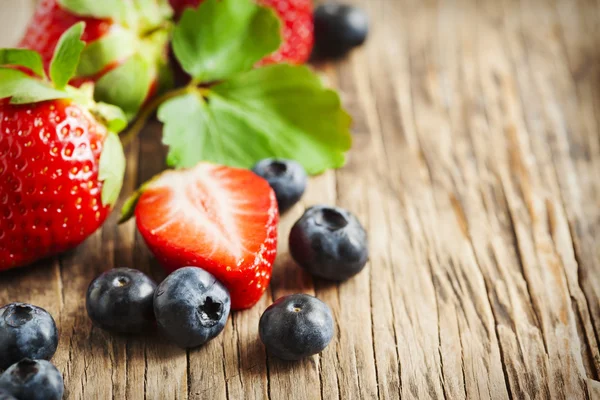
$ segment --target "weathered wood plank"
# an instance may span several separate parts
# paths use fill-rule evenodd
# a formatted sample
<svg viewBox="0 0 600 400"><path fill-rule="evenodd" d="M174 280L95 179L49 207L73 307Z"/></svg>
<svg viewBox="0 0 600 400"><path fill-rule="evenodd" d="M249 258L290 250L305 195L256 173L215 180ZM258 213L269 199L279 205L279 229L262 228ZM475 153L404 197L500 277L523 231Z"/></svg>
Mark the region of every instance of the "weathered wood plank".
<svg viewBox="0 0 600 400"><path fill-rule="evenodd" d="M127 362L139 368L138 373L141 373L143 367L143 392L139 386L128 390L136 396L153 399L162 396L166 398L183 399L188 398L188 372L187 352L170 343L158 334L151 333L141 342L135 338L131 339L132 344L130 348L135 351L134 356ZM164 169L165 152L161 142L161 127L157 121L151 121L141 136L138 154L138 173L135 187L138 187ZM136 234L135 238L133 266L149 274L159 283L166 275L145 245L140 235ZM134 229L135 221L131 220L126 223Z"/></svg>

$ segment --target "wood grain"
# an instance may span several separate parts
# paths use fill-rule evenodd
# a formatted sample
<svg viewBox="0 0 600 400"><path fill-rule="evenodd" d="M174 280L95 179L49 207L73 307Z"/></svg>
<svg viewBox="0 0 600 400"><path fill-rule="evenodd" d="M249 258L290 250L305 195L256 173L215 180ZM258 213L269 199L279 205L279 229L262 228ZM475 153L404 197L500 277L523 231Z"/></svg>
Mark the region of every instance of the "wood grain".
<svg viewBox="0 0 600 400"><path fill-rule="evenodd" d="M373 28L367 45L342 62L314 66L324 79L340 90L344 103L354 117L354 145L345 168L313 178L302 202L284 216L281 223L279 253L269 291L254 309L233 314L223 334L202 348L186 353L153 333L140 338L114 336L92 327L85 314L84 294L89 281L101 271L117 266L134 266L161 280L164 275L130 222L117 228L114 214L104 228L74 251L30 268L0 274L0 303L25 300L46 308L56 317L62 336L54 361L64 374L68 399L600 399L600 177L600 0L352 0L370 13ZM287 233L304 208L316 203L335 204L352 210L369 230L371 259L364 273L341 285L312 279L294 264L287 251ZM337 324L335 340L322 354L294 364L267 355L257 336L259 315L274 298L297 292L312 293L330 304ZM128 169L124 195L164 168L159 124L154 121L128 149ZM0 0L0 15L9 8Z"/></svg>

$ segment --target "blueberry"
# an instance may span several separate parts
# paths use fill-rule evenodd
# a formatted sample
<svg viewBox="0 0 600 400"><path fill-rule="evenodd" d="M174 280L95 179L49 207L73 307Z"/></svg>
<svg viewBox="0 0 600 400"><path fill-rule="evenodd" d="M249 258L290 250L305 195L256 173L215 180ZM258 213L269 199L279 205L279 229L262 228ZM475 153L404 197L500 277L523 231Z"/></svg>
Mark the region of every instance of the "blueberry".
<svg viewBox="0 0 600 400"><path fill-rule="evenodd" d="M348 211L341 208L322 206L315 206L308 209L292 228L289 238L289 247L291 255L296 262L314 276L330 280L339 281L345 280L359 273L364 267L368 260L368 243L366 231L357 219Z"/></svg>
<svg viewBox="0 0 600 400"><path fill-rule="evenodd" d="M0 370L5 369L24 358L44 359L49 361L55 353L58 345L58 333L54 319L46 310L29 304L21 303L13 303L0 308Z"/></svg>
<svg viewBox="0 0 600 400"><path fill-rule="evenodd" d="M307 183L307 175L302 165L292 160L276 159L264 159L256 164L251 171L267 180L274 191L276 196L280 212L285 212L298 202L304 193Z"/></svg>
<svg viewBox="0 0 600 400"><path fill-rule="evenodd" d="M20 400L58 400L62 399L64 390L64 383L61 375L54 365L47 361L43 360L37 360L23 359L6 370L0 377L0 387Z"/></svg>
<svg viewBox="0 0 600 400"><path fill-rule="evenodd" d="M319 353L325 349L332 339L334 332L334 325L331 311L327 305L320 300L312 296L304 294L295 294L288 296L282 297L265 310L259 321L259 335L266 348L272 355L285 360L298 360Z"/></svg>
<svg viewBox="0 0 600 400"><path fill-rule="evenodd" d="M187 267L174 271L158 286L154 298L154 310L159 327L169 339L182 348L191 348L199 346L216 337L224 328L230 312L231 302L229 292L214 276L202 269L195 267Z"/></svg>
<svg viewBox="0 0 600 400"><path fill-rule="evenodd" d="M340 58L344 56L352 49L363 44L367 37L369 29L369 23L367 15L359 8L352 6L333 3L330 3L318 6L314 13L314 31L315 39L314 58Z"/></svg>
<svg viewBox="0 0 600 400"><path fill-rule="evenodd" d="M93 323L105 330L122 333L138 333L151 328L154 324L153 297L157 284L141 271L127 268L118 268L105 272L92 281L88 288L86 299L87 312Z"/></svg>
<svg viewBox="0 0 600 400"><path fill-rule="evenodd" d="M16 398L12 396L9 392L4 390L5 389L0 389L0 400L17 400Z"/></svg>

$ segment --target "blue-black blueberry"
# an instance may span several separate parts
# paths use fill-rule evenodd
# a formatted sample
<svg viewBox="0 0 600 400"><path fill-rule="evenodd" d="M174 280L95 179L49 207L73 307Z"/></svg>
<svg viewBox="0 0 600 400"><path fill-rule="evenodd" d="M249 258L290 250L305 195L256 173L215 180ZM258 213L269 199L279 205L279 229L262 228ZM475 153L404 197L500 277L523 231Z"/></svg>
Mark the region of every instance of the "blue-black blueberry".
<svg viewBox="0 0 600 400"><path fill-rule="evenodd" d="M313 51L313 58L318 59L334 59L343 57L354 48L363 44L367 37L369 30L369 22L368 17L362 9L354 6L335 3L328 3L318 6L314 13L314 27L315 43Z"/></svg>
<svg viewBox="0 0 600 400"><path fill-rule="evenodd" d="M24 358L41 359L50 360L55 353L58 345L58 331L54 319L46 310L30 304L20 303L12 303L0 308L0 370L5 369Z"/></svg>
<svg viewBox="0 0 600 400"><path fill-rule="evenodd" d="M19 400L61 400L64 392L64 384L62 376L56 367L46 360L37 360L23 359L6 370L0 377L0 388L6 391Z"/></svg>
<svg viewBox="0 0 600 400"><path fill-rule="evenodd" d="M201 268L193 267L185 267L172 272L158 287L154 297L154 311L158 325L168 339L183 348L192 348L197 347L216 337L225 327L230 312L231 302L228 290L211 274Z"/></svg>
<svg viewBox="0 0 600 400"><path fill-rule="evenodd" d="M290 232L289 241L290 254L296 262L314 276L335 281L343 281L359 273L367 263L369 257L367 233L356 217L346 210L341 208L319 205L307 209L303 216L297 221Z"/></svg>
<svg viewBox="0 0 600 400"><path fill-rule="evenodd" d="M140 271L128 268L116 268L102 274L92 281L87 290L86 303L87 312L93 323L104 330L122 333L139 333L152 328L154 323L153 300L156 284L152 279Z"/></svg>
<svg viewBox="0 0 600 400"><path fill-rule="evenodd" d="M307 174L302 165L295 161L291 160L269 158L260 161L253 167L252 171L266 180L274 191L278 204L280 213L287 211L299 201L304 193L307 185Z"/></svg>
<svg viewBox="0 0 600 400"><path fill-rule="evenodd" d="M334 325L331 310L324 302L312 296L304 294L295 294L288 296L282 297L265 310L259 321L259 336L269 353L284 360L298 360L319 353L325 349L332 339L334 334Z"/></svg>

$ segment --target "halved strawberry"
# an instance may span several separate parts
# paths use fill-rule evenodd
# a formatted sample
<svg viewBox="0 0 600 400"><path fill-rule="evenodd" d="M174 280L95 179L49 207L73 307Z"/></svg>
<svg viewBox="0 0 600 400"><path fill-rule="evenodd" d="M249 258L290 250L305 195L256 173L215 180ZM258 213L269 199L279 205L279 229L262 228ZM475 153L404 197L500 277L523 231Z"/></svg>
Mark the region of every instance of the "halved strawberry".
<svg viewBox="0 0 600 400"><path fill-rule="evenodd" d="M138 229L150 249L168 272L187 266L201 267L217 277L230 291L233 309L242 309L250 307L258 301L270 282L272 265L276 256L277 240L278 207L274 193L267 182L250 171L200 162L195 168L164 172L143 187L135 209Z"/></svg>

